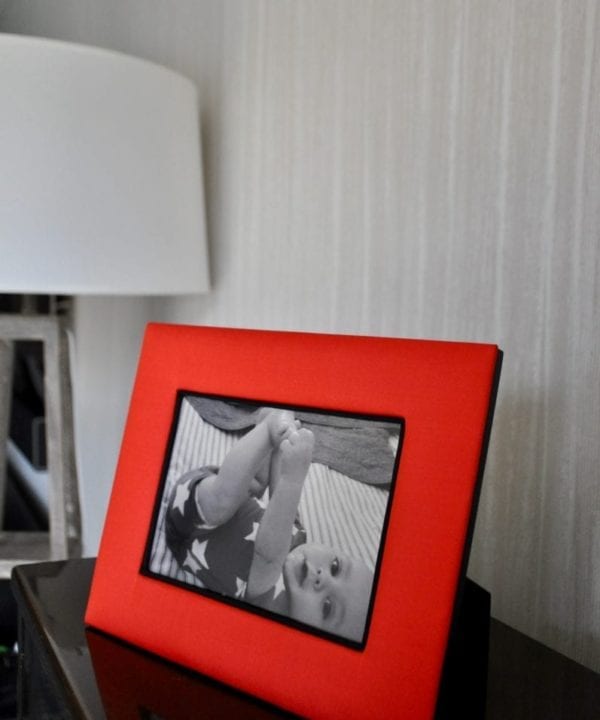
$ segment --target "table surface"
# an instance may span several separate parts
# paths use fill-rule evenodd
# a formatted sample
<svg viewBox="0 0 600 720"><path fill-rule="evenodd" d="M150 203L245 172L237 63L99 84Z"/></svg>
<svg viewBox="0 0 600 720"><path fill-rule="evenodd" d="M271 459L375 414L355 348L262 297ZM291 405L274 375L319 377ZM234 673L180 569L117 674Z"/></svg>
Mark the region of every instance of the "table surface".
<svg viewBox="0 0 600 720"><path fill-rule="evenodd" d="M84 629L83 620L94 564L92 559L19 566L13 572L13 586L21 614L31 626L28 630L39 636L42 649L48 656L65 695L65 701L76 717L95 718L140 716L140 709L151 708L147 716L188 717L191 702L222 717L281 718L278 711L263 704L98 633ZM600 676L492 618L491 625L486 720L506 719L549 720L566 718L597 719L600 706Z"/></svg>

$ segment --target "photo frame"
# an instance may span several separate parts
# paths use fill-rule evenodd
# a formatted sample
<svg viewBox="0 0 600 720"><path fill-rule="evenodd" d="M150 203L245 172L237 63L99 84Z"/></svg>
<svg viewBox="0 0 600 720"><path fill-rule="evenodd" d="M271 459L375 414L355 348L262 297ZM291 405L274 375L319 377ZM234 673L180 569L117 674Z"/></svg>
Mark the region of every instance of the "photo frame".
<svg viewBox="0 0 600 720"><path fill-rule="evenodd" d="M365 646L403 437L404 419L278 404L268 400L246 400L179 390L160 484L141 573L357 648ZM210 479L219 467L219 481L227 463L245 456L247 444L272 421L285 422L288 417L299 430L292 435L311 439L310 461L300 479L303 485L283 539L289 553L262 603L249 596L248 572L260 530L270 527L266 510L281 494L274 489L271 467L264 468L263 485L252 479L231 520L217 527L202 528L189 487L208 472ZM271 466L280 448L272 447L267 431L267 460ZM290 607L290 593L300 607ZM288 443L292 463L296 460L292 446Z"/></svg>
<svg viewBox="0 0 600 720"><path fill-rule="evenodd" d="M501 352L493 345L151 324L146 332L86 615L88 625L294 713L312 717L362 717L373 714L425 718L433 717L453 615L463 582L499 376ZM320 568L305 555L295 577L321 593L326 582L341 581L341 559L371 552L371 581L344 586L345 621L352 615L364 617L362 632L323 629L322 624L334 612L321 602L317 616L308 613L309 600L294 595L293 574L284 588L289 608L283 613L253 602L257 593L243 596L207 588L203 562L183 568L192 546L213 541L215 535L190 535L183 519L193 518L189 528L204 524L213 532L213 489L226 478L246 476L247 455L239 473L228 474L231 458L269 436L269 468L280 467L266 507L274 507L291 481L296 441L311 445L304 453L301 498L315 464L330 470L338 461L316 456L325 443L307 437L314 432L304 418L311 415L391 426L396 432L388 474L379 485L362 484L388 494L374 531L375 548L354 547L353 554L338 551L339 540L326 535L302 544L334 545L335 552ZM213 469L204 429L188 446L191 481L181 463L182 407L204 402L244 409L254 419L242 429L224 429L233 434ZM169 512L182 546L164 541L184 576L166 575L152 566L153 547L159 544L161 510ZM248 584L260 588L265 575L256 555L250 559ZM359 462L381 458L380 445L367 443L357 454ZM363 533L360 512L345 523L357 536ZM201 426L219 427L214 415L206 418L193 406ZM306 507L298 506L298 519L319 524ZM279 412L285 437L271 434L274 421ZM361 471L333 469L348 483ZM366 439L362 424L354 438L358 445ZM326 510L326 524L335 524L335 510ZM265 513L257 523L258 529L270 527ZM329 476L317 479L329 489L334 483ZM174 476L182 488L165 489ZM285 547L285 564L295 551ZM353 443L343 440L341 455ZM368 586L366 616L362 610ZM323 575L310 575L316 567Z"/></svg>

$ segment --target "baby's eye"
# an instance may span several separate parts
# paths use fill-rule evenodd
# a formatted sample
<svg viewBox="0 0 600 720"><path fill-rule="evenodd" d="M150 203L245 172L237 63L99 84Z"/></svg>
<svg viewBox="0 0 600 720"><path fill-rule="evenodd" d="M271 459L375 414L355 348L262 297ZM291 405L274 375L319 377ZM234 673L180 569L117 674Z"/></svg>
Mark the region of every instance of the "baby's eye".
<svg viewBox="0 0 600 720"><path fill-rule="evenodd" d="M335 577L339 574L340 570L340 564L339 560L336 556L332 561L330 569L331 575Z"/></svg>
<svg viewBox="0 0 600 720"><path fill-rule="evenodd" d="M322 614L323 620L327 620L331 614L333 606L332 602L330 598L326 598L323 603L322 608Z"/></svg>

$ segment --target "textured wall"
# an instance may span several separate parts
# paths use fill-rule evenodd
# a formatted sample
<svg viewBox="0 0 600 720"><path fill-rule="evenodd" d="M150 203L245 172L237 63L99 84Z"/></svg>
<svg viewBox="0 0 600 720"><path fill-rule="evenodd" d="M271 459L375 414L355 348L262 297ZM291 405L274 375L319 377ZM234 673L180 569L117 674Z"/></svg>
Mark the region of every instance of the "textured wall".
<svg viewBox="0 0 600 720"><path fill-rule="evenodd" d="M494 341L505 349L504 373L469 574L493 591L493 614L600 671L600 339L599 335L600 145L600 9L597 0L321 0L317 1L195 0L8 0L0 19L2 29L103 45L158 61L191 76L201 88L214 289L210 295L122 313L92 301L79 305L79 435L90 548L94 546L107 494L142 320L148 315L176 321L230 325ZM99 320L106 326L121 325L100 344L93 336ZM104 362L116 354L126 338L127 363Z"/></svg>

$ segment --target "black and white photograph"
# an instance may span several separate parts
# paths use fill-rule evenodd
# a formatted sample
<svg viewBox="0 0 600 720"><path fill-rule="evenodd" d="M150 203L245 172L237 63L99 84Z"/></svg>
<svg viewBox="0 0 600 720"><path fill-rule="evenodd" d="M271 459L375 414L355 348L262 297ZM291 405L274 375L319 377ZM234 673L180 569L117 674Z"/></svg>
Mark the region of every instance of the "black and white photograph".
<svg viewBox="0 0 600 720"><path fill-rule="evenodd" d="M243 401L180 391L142 572L294 625L356 647L364 647L376 586L377 569L383 548L387 516L403 438L404 420Z"/></svg>

